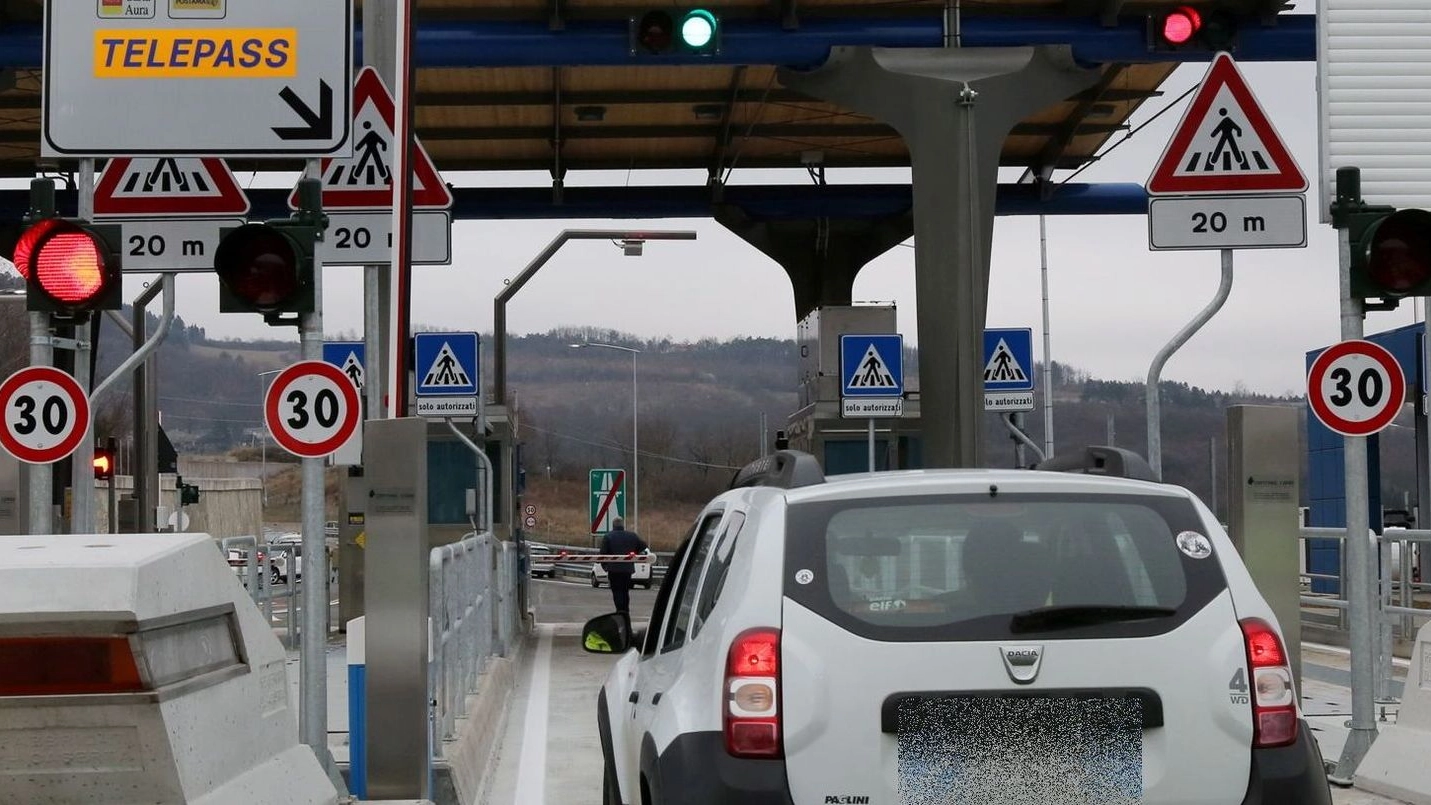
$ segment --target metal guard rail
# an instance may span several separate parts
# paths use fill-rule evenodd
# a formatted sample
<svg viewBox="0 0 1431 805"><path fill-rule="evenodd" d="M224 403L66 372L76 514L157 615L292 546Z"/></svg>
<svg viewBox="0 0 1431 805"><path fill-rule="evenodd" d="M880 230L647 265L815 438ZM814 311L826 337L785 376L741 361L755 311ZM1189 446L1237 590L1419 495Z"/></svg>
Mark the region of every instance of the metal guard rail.
<svg viewBox="0 0 1431 805"><path fill-rule="evenodd" d="M435 757L443 756L443 742L456 736L457 720L466 713L466 696L473 694L490 657L509 655L519 631L521 613L517 611L518 553L512 543L497 541L491 533L470 533L460 541L433 548L429 555L430 656L429 687L433 708L433 748Z"/></svg>

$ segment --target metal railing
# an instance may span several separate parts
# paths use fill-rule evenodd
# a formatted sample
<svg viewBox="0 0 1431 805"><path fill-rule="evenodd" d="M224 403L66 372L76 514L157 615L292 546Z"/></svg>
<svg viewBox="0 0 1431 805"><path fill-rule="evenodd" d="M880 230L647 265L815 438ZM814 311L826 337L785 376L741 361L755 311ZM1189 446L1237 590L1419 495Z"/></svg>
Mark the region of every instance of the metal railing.
<svg viewBox="0 0 1431 805"><path fill-rule="evenodd" d="M289 649L297 648L301 618L301 572L299 567L302 554L301 546L291 543L260 543L253 535L222 538L217 544L221 553L227 560L229 551L238 549L246 554L243 566L233 566L240 581L256 605L261 608L265 622L272 628L274 624L274 602L286 599L287 606L283 612L284 646ZM283 566L287 571L281 579L274 579L272 558L274 551L286 554ZM265 560L261 568L258 563L258 552L264 552Z"/></svg>
<svg viewBox="0 0 1431 805"><path fill-rule="evenodd" d="M1368 539L1376 549L1378 586L1373 615L1376 626L1375 644L1377 651L1375 697L1378 701L1393 701L1397 698L1391 694L1393 648L1395 640L1414 640L1418 629L1431 618L1431 610L1415 607L1417 593L1431 590L1431 585L1417 579L1417 554L1431 549L1423 546L1431 545L1431 530L1389 528L1380 536L1368 530ZM1304 568L1301 575L1309 588L1314 580L1332 581L1338 586L1335 593L1310 593L1299 596L1305 623L1308 609L1329 608L1337 611L1337 628L1347 630L1346 550L1339 550L1340 566L1337 574L1315 573ZM1345 528L1303 527L1300 531L1299 548L1306 557L1306 539L1346 541Z"/></svg>
<svg viewBox="0 0 1431 805"><path fill-rule="evenodd" d="M459 718L465 716L467 696L473 694L490 657L510 655L520 631L521 614L517 608L517 552L511 543L498 541L489 533L470 533L460 541L431 549L429 557L429 585L432 657L429 666L429 682L434 711L432 722L434 756L442 757L444 741L455 737Z"/></svg>

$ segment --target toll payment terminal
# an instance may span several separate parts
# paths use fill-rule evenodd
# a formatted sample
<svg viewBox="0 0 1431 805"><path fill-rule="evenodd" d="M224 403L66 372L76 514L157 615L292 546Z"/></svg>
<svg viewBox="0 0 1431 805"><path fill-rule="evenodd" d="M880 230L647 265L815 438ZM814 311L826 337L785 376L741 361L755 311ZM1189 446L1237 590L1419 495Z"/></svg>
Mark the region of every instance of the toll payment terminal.
<svg viewBox="0 0 1431 805"><path fill-rule="evenodd" d="M0 536L0 803L83 802L326 805L339 799L310 747L299 742L286 679L285 652L206 534Z"/></svg>

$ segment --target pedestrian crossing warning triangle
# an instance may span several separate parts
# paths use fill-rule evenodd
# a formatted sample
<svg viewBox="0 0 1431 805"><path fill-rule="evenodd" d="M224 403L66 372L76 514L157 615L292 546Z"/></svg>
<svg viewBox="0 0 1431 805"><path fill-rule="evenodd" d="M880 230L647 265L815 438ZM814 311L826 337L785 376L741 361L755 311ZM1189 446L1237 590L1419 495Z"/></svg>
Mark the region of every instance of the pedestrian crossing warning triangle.
<svg viewBox="0 0 1431 805"><path fill-rule="evenodd" d="M322 204L325 210L392 209L392 164L395 156L394 135L395 106L392 96L376 71L365 66L359 73L353 88L353 155L346 158L329 158L322 161ZM453 204L452 195L420 141L415 138L410 156L412 175L412 207L419 209L446 209ZM297 210L299 203L296 186L289 199L289 207Z"/></svg>
<svg viewBox="0 0 1431 805"><path fill-rule="evenodd" d="M250 210L250 202L223 159L217 158L134 157L110 159L105 166L95 186L94 213L96 217L146 217L245 216Z"/></svg>
<svg viewBox="0 0 1431 805"><path fill-rule="evenodd" d="M872 342L854 369L846 384L846 389L863 389L867 390L884 389L897 392L900 387L889 367Z"/></svg>
<svg viewBox="0 0 1431 805"><path fill-rule="evenodd" d="M350 351L340 368L343 373L350 378L356 387L361 391L364 386L364 371L362 365L357 356L356 352Z"/></svg>
<svg viewBox="0 0 1431 805"><path fill-rule="evenodd" d="M1145 186L1148 194L1225 194L1306 191L1308 181L1249 88L1230 55L1218 53Z"/></svg>
<svg viewBox="0 0 1431 805"><path fill-rule="evenodd" d="M447 387L460 388L469 388L474 385L450 345L444 341L436 357L427 371L421 384L425 387L438 389Z"/></svg>
<svg viewBox="0 0 1431 805"><path fill-rule="evenodd" d="M992 354L983 371L983 378L985 382L1005 383L1010 382L1024 383L1028 381L1028 375L1015 356L1005 340L1000 338L995 347Z"/></svg>

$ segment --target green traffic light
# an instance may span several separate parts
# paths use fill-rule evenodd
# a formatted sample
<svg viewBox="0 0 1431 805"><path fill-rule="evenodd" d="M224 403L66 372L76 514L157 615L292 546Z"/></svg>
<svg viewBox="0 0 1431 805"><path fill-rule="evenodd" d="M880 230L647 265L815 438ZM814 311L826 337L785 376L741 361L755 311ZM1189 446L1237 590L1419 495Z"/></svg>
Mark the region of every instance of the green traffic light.
<svg viewBox="0 0 1431 805"><path fill-rule="evenodd" d="M682 19L679 30L682 43L688 48L695 50L703 50L711 46L715 38L718 23L715 16L709 11L702 9L693 9L685 14Z"/></svg>

